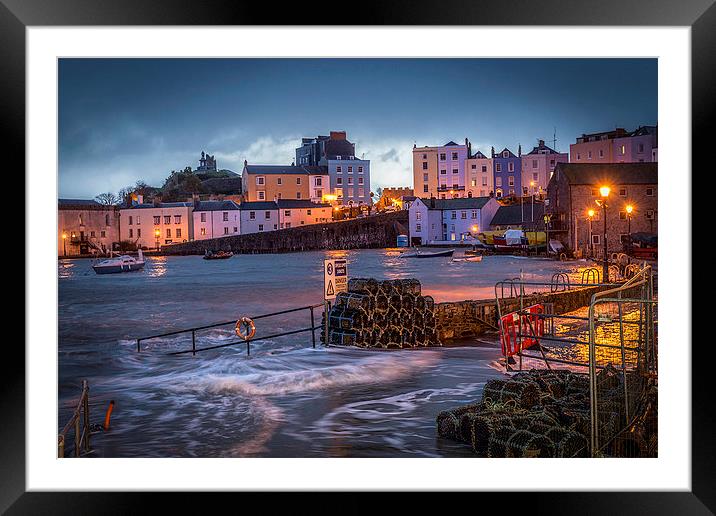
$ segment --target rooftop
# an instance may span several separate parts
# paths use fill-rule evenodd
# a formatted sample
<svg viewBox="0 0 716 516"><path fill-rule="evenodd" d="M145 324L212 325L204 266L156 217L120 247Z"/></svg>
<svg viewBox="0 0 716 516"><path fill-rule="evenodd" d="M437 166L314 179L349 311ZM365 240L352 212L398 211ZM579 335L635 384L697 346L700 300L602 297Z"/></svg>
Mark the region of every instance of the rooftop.
<svg viewBox="0 0 716 516"><path fill-rule="evenodd" d="M465 197L467 198L447 199L425 198L421 198L421 201L430 209L442 210L463 209L481 209L492 197Z"/></svg>
<svg viewBox="0 0 716 516"><path fill-rule="evenodd" d="M534 224L532 221L532 202L523 205L517 204L506 206L500 206L496 212L489 226L517 226L521 225L538 226L543 226L544 206L543 202L534 202Z"/></svg>
<svg viewBox="0 0 716 516"><path fill-rule="evenodd" d="M602 164L562 163L557 164L554 177L563 176L572 185L629 184L658 184L658 163L606 163Z"/></svg>
<svg viewBox="0 0 716 516"><path fill-rule="evenodd" d="M194 206L194 212L215 211L221 211L238 210L240 206L233 201L227 200L222 201L201 201L197 202Z"/></svg>
<svg viewBox="0 0 716 516"><path fill-rule="evenodd" d="M163 208L175 208L184 207L193 208L193 202L164 202L156 204L152 203L144 203L131 206L126 209L140 209Z"/></svg>
<svg viewBox="0 0 716 516"><path fill-rule="evenodd" d="M112 205L103 205L94 200L88 199L70 199L62 198L58 200L58 209L63 210L108 210L116 208Z"/></svg>
<svg viewBox="0 0 716 516"><path fill-rule="evenodd" d="M253 201L249 202L244 202L239 205L239 209L243 211L250 210L277 210L278 208L276 202L272 201Z"/></svg>
<svg viewBox="0 0 716 516"><path fill-rule="evenodd" d="M326 174L324 167L297 165L257 165L245 164L244 171L249 174L290 174L299 175L322 174Z"/></svg>

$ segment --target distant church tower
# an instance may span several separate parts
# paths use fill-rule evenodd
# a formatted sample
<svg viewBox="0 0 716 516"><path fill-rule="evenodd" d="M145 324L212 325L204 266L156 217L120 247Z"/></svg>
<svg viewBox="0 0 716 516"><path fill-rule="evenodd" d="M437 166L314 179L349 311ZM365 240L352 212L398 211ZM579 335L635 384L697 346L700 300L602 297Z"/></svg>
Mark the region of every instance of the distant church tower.
<svg viewBox="0 0 716 516"><path fill-rule="evenodd" d="M200 173L205 172L217 171L216 161L213 155L209 155L202 151L201 153L201 157L199 161L199 166L196 171Z"/></svg>

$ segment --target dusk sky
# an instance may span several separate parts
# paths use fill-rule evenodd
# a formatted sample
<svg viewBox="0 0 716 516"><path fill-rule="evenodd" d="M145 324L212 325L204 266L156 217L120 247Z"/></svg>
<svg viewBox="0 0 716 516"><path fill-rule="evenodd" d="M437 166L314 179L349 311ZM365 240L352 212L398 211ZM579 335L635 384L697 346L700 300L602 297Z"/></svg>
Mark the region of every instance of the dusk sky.
<svg viewBox="0 0 716 516"><path fill-rule="evenodd" d="M371 160L371 189L388 186L412 186L412 147L470 140L474 149L489 153L491 146L529 152L541 137L550 147L556 126L558 151L568 152L569 146L582 133L657 124L657 59L61 59L59 66L59 197L89 198L106 191L114 192L139 180L159 187L171 171L196 166L202 150L216 156L218 167L240 173L245 159L254 164L291 164L301 139L344 129L356 148L357 156Z"/></svg>

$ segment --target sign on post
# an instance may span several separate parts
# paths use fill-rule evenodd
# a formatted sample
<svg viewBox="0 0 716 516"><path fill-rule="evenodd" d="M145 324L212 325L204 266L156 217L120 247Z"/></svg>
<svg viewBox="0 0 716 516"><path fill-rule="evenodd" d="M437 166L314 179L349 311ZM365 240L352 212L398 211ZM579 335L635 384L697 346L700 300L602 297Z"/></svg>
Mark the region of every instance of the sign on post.
<svg viewBox="0 0 716 516"><path fill-rule="evenodd" d="M348 288L347 261L344 259L324 259L324 300L331 300L335 299L337 293L342 292L347 292Z"/></svg>

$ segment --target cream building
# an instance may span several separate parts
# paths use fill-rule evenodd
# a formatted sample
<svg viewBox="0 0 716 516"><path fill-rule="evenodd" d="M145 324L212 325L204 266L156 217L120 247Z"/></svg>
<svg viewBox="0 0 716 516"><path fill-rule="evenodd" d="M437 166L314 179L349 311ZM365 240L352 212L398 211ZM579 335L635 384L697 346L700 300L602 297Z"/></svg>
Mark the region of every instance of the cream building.
<svg viewBox="0 0 716 516"><path fill-rule="evenodd" d="M279 214L279 229L283 229L312 224L331 222L333 207L329 204L319 204L308 201L296 200L279 200L277 203Z"/></svg>
<svg viewBox="0 0 716 516"><path fill-rule="evenodd" d="M465 168L467 197L488 197L494 193L493 160L478 150L474 155L465 160Z"/></svg>
<svg viewBox="0 0 716 516"><path fill-rule="evenodd" d="M247 234L272 231L279 229L279 222L278 207L275 201L248 201L243 203L239 206L240 210L240 222L241 234Z"/></svg>
<svg viewBox="0 0 716 516"><path fill-rule="evenodd" d="M195 201L192 213L193 221L193 240L201 240L236 235L240 234L240 212L239 205L230 200L217 201Z"/></svg>
<svg viewBox="0 0 716 516"><path fill-rule="evenodd" d="M251 202L275 201L282 199L299 199L304 200L319 199L327 192L323 187L329 183L327 170L323 167L313 166L252 165L245 163L242 178L242 190L245 200Z"/></svg>
<svg viewBox="0 0 716 516"><path fill-rule="evenodd" d="M193 238L193 202L158 203L142 203L120 210L120 236L122 241L129 241L143 248L152 249L159 246L188 241Z"/></svg>
<svg viewBox="0 0 716 516"><path fill-rule="evenodd" d="M58 199L58 256L76 256L86 254L102 253L112 249L113 244L119 241L119 212L116 206L109 206L100 204L93 200L73 199Z"/></svg>

